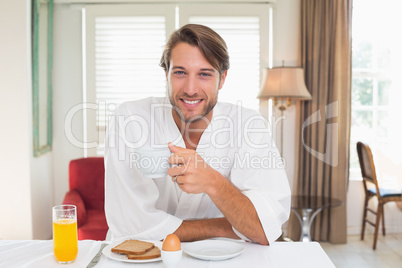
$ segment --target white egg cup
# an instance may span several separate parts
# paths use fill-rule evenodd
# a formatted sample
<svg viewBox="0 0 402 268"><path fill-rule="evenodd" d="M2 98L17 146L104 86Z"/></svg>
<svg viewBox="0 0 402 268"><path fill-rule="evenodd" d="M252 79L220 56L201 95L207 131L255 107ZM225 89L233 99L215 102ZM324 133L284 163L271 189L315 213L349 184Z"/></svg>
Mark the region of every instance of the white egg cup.
<svg viewBox="0 0 402 268"><path fill-rule="evenodd" d="M182 257L182 250L176 251L167 251L161 250L161 254L162 260L164 264L167 268L173 268L177 267L177 266L180 261Z"/></svg>

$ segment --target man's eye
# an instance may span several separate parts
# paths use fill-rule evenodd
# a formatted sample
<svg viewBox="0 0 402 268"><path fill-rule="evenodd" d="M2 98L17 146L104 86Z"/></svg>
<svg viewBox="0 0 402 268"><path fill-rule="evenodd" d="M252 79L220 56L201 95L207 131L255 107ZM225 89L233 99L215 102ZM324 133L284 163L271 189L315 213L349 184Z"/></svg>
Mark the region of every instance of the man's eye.
<svg viewBox="0 0 402 268"><path fill-rule="evenodd" d="M209 73L201 73L200 75L203 77L209 77L212 75Z"/></svg>
<svg viewBox="0 0 402 268"><path fill-rule="evenodd" d="M183 75L186 74L182 71L175 71L174 74L179 75Z"/></svg>

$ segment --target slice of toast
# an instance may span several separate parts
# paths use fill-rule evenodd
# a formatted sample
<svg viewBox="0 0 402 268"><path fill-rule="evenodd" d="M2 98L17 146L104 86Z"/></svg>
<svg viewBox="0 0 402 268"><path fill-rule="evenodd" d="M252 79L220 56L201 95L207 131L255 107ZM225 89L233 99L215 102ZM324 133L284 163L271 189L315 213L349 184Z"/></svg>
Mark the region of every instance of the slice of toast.
<svg viewBox="0 0 402 268"><path fill-rule="evenodd" d="M143 254L139 255L135 255L127 254L128 259L137 260L143 260L157 258L161 256L161 251L156 245L155 247Z"/></svg>
<svg viewBox="0 0 402 268"><path fill-rule="evenodd" d="M111 252L123 254L138 255L144 254L156 246L152 243L138 240L127 240L116 246L111 249Z"/></svg>

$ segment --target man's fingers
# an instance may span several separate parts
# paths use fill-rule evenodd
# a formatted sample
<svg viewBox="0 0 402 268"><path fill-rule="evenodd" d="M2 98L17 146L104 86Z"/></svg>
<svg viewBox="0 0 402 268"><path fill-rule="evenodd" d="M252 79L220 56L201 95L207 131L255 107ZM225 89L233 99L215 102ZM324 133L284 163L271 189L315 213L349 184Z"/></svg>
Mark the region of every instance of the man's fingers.
<svg viewBox="0 0 402 268"><path fill-rule="evenodd" d="M185 163L185 158L188 153L188 149L173 145L170 141L168 144L168 146L169 148L173 154L170 156L168 160L170 164L175 165L181 165Z"/></svg>
<svg viewBox="0 0 402 268"><path fill-rule="evenodd" d="M186 168L183 164L182 166L174 166L168 169L168 175L172 177L179 176L184 174L186 170Z"/></svg>
<svg viewBox="0 0 402 268"><path fill-rule="evenodd" d="M180 186L185 184L184 183L178 180L181 179L182 181L183 176L176 176L171 180L174 180L172 181L176 183Z"/></svg>
<svg viewBox="0 0 402 268"><path fill-rule="evenodd" d="M168 146L169 148L172 153L177 153L182 152L188 149L181 147L173 145L170 141L168 144Z"/></svg>
<svg viewBox="0 0 402 268"><path fill-rule="evenodd" d="M183 156L178 154L179 153L174 153L176 154L173 154L168 158L168 162L172 165L182 165L186 162L184 157Z"/></svg>
<svg viewBox="0 0 402 268"><path fill-rule="evenodd" d="M168 159L168 162L172 165L189 165L193 159L196 159L196 154L193 152L183 152L181 153L175 153L171 155Z"/></svg>

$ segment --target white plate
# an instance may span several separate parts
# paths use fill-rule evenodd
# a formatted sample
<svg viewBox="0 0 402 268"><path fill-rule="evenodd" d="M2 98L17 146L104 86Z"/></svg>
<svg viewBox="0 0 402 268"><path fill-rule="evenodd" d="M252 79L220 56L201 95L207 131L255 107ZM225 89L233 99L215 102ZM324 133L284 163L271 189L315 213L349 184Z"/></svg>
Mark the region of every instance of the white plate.
<svg viewBox="0 0 402 268"><path fill-rule="evenodd" d="M210 260L215 261L229 259L237 256L241 254L244 250L243 246L238 243L229 241L217 240L205 240L203 241L198 241L183 245L183 251L189 255L196 258L204 260Z"/></svg>
<svg viewBox="0 0 402 268"><path fill-rule="evenodd" d="M120 254L115 253L111 252L111 249L116 246L123 242L124 241L121 241L117 242L113 242L111 243L103 249L102 253L107 257L111 259L124 262L137 263L144 263L160 261L163 259L160 257L151 259L141 260L134 260L128 259L126 255ZM162 247L162 242L158 241L152 241L144 240L144 241L154 243L160 250Z"/></svg>

